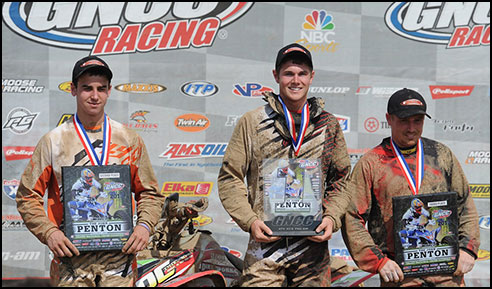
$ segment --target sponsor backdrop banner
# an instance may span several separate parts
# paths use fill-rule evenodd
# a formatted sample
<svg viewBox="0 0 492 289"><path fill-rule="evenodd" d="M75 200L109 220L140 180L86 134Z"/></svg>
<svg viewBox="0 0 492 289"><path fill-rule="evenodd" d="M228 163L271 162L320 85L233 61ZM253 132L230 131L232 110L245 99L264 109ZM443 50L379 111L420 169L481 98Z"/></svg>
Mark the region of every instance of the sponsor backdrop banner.
<svg viewBox="0 0 492 289"><path fill-rule="evenodd" d="M210 205L199 224L212 232L223 248L243 258L248 238L230 218L219 201L216 180L223 156L235 125L242 114L264 104L260 92L279 90L272 73L277 50L288 43L299 42L312 52L316 74L308 95L324 98L327 112L335 114L344 130L352 165L368 150L391 133L385 117L388 98L397 89L406 87L418 90L426 99L431 119L426 119L423 136L441 141L453 150L465 171L480 215L481 251L473 271L466 277L469 286L490 286L490 2L386 2L382 3L338 2L333 3L297 2L280 3L228 2L3 2L2 7L2 173L3 183L2 206L2 278L49 275L50 252L25 227L17 211L14 199L21 175L39 139L75 112L76 104L70 93L71 72L75 61L87 55L98 55L108 62L114 73L113 87L106 109L109 116L135 130L144 138L162 193L179 192L182 200L207 196ZM330 241L331 255L353 262L339 234Z"/></svg>

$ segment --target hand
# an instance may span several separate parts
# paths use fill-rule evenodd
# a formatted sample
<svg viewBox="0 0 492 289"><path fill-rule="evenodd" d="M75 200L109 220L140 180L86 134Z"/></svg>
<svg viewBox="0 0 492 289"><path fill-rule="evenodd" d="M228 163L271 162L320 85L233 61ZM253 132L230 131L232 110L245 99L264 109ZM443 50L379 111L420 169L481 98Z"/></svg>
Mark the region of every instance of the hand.
<svg viewBox="0 0 492 289"><path fill-rule="evenodd" d="M323 235L315 236L311 236L307 238L310 240L316 242L322 242L331 239L332 235L333 223L332 219L328 217L324 217L321 224L316 228L316 233L318 233L324 230L324 234Z"/></svg>
<svg viewBox="0 0 492 289"><path fill-rule="evenodd" d="M459 255L458 264L457 268L453 275L456 276L460 276L465 274L469 272L473 269L475 261L475 258L469 254L469 253L464 250L460 249L459 251Z"/></svg>
<svg viewBox="0 0 492 289"><path fill-rule="evenodd" d="M379 270L379 274L382 279L386 282L401 282L405 279L403 273L397 263L392 260L388 260L384 266Z"/></svg>
<svg viewBox="0 0 492 289"><path fill-rule="evenodd" d="M251 234L256 242L262 242L266 243L276 241L280 239L281 238L277 236L275 237L270 235L274 234L268 226L264 224L264 222L258 219L252 223L251 228L250 230ZM264 234L266 233L267 235Z"/></svg>
<svg viewBox="0 0 492 289"><path fill-rule="evenodd" d="M133 254L138 252L146 248L150 236L149 232L145 227L141 225L136 225L138 226L135 226L134 230L127 242L122 249L122 252L126 254Z"/></svg>
<svg viewBox="0 0 492 289"><path fill-rule="evenodd" d="M47 244L50 250L54 253L55 257L71 257L74 255L79 256L80 254L78 250L70 241L61 230L57 230L49 236L47 240Z"/></svg>

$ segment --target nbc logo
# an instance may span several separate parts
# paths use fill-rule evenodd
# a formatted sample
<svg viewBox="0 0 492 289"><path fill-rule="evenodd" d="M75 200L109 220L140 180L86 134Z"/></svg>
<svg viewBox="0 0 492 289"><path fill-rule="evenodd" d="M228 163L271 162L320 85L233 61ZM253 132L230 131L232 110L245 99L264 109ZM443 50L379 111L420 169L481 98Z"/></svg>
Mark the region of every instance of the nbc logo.
<svg viewBox="0 0 492 289"><path fill-rule="evenodd" d="M333 16L329 14L324 10L314 10L305 16L304 21L302 25L301 38L298 42L305 45L309 50L314 51L321 51L334 52L338 44L333 40L335 25L333 21Z"/></svg>

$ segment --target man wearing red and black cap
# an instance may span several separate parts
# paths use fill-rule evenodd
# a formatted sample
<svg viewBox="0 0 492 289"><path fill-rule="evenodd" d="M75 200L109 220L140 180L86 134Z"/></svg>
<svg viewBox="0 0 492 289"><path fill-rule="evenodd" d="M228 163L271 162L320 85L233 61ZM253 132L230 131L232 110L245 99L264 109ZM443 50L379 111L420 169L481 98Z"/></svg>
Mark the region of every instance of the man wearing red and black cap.
<svg viewBox="0 0 492 289"><path fill-rule="evenodd" d="M51 280L54 286L133 286L137 272L135 254L146 247L149 237L160 216L165 197L158 192L158 184L142 138L134 131L109 118L104 110L111 91L112 71L104 60L94 56L88 56L77 61L73 68L72 75L71 93L76 99L77 107L75 116L43 136L39 142L22 176L16 197L17 207L28 229L43 243L47 245L54 255L50 270ZM70 242L61 229L63 225L63 191L61 187L61 166L112 165L115 164L131 165L131 184L135 199L138 203L137 211L138 220L132 234L121 251L109 251L81 252ZM48 214L44 211L43 198L48 192Z"/></svg>
<svg viewBox="0 0 492 289"><path fill-rule="evenodd" d="M342 192L351 167L344 136L338 121L334 115L324 110L324 101L320 98L308 98L309 89L315 74L310 50L294 42L282 48L278 51L273 72L274 79L279 85L279 94L264 93L265 105L254 110L245 113L236 126L226 151L218 178L218 190L223 206L234 220L250 237L246 254L241 286L281 287L286 286L329 286L331 281L330 274L330 256L328 250L328 241L332 235L341 225L341 219L350 201L349 196ZM312 236L273 236L273 232L265 222L265 214L271 214L264 202L267 184L264 176L269 173L273 163L278 164L273 166L274 171L284 169L292 163L305 160L314 163L319 161L320 173L322 207L316 216L320 219L318 226L312 230L320 234ZM303 174L301 169L301 173L294 173L299 184L302 177L307 184L309 178ZM288 186L286 185L277 192L282 195L287 194Z"/></svg>
<svg viewBox="0 0 492 289"><path fill-rule="evenodd" d="M413 286L464 286L464 273L471 271L478 253L480 242L477 211L469 190L469 185L458 160L449 148L441 143L421 136L425 117L429 117L425 100L419 92L404 88L397 91L390 97L387 108L386 118L391 128L391 137L384 138L382 143L365 154L355 166L351 174L352 204L343 220L342 234L345 242L356 264L363 270L380 274L381 286ZM459 254L458 265L454 274L429 275L414 277L410 276L405 278L401 269L395 261L395 246L393 222L392 197L428 194L455 191L457 195L459 227L458 231ZM410 169L403 171L404 164ZM410 185L411 180L418 180ZM367 231L365 223L369 224Z"/></svg>

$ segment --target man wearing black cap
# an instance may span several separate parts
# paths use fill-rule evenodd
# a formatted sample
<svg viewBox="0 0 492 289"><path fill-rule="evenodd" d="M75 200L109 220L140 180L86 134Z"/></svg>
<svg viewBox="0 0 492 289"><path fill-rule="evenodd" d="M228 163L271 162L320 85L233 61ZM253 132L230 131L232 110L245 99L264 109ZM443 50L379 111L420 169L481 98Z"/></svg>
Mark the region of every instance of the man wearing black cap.
<svg viewBox="0 0 492 289"><path fill-rule="evenodd" d="M294 43L281 48L278 52L273 73L274 78L279 85L279 95L272 93L264 93L264 99L267 104L252 111L245 113L236 126L225 154L218 178L218 190L223 206L238 225L251 236L246 254L241 286L330 286L330 258L328 250L328 240L341 225L341 218L350 201L349 196L341 193L351 168L343 133L336 117L323 109L324 103L321 98L308 98L307 95L315 74L313 68L311 53L304 46ZM290 237L274 235L271 228L266 225L264 217L267 206L264 202L266 182L265 176L272 173L266 168L278 163L278 172L284 172L286 184L288 179L289 165L298 161L319 163L320 174L322 206L320 214L320 223L314 230L320 235ZM291 180L297 187L287 198L300 194L299 184L309 182L305 171L292 169ZM287 185L284 187L287 196Z"/></svg>
<svg viewBox="0 0 492 289"><path fill-rule="evenodd" d="M62 286L133 286L136 275L136 266L135 253L145 248L151 233L160 216L164 198L157 190L158 184L143 141L138 134L105 115L104 109L111 90L112 72L106 62L96 56L87 56L78 61L73 68L71 90L72 95L76 97L77 108L74 116L61 125L44 135L39 142L22 176L16 197L17 207L28 229L43 243L47 245L54 255L50 273L53 285ZM137 210L138 220L132 234L121 251L101 251L80 253L60 229L63 225L63 216L61 166L112 165L121 164L130 165L132 190L138 203ZM48 216L43 210L43 197L48 191Z"/></svg>
<svg viewBox="0 0 492 289"><path fill-rule="evenodd" d="M469 186L459 162L449 148L443 144L427 138L421 137L425 116L430 117L426 112L427 107L424 98L414 90L404 88L395 92L389 99L386 116L388 123L391 127L391 137L383 139L382 143L365 154L354 167L350 177L350 183L353 202L343 220L342 233L345 242L356 264L363 270L374 273L379 273L382 286L464 286L464 274L472 270L479 249L480 241L477 212L472 198L469 192ZM395 261L395 244L393 228L393 218L392 197L428 194L455 191L457 195L459 227L458 231L459 253L458 265L454 274L428 275L416 277L404 277L403 272ZM369 226L366 231L366 222Z"/></svg>

